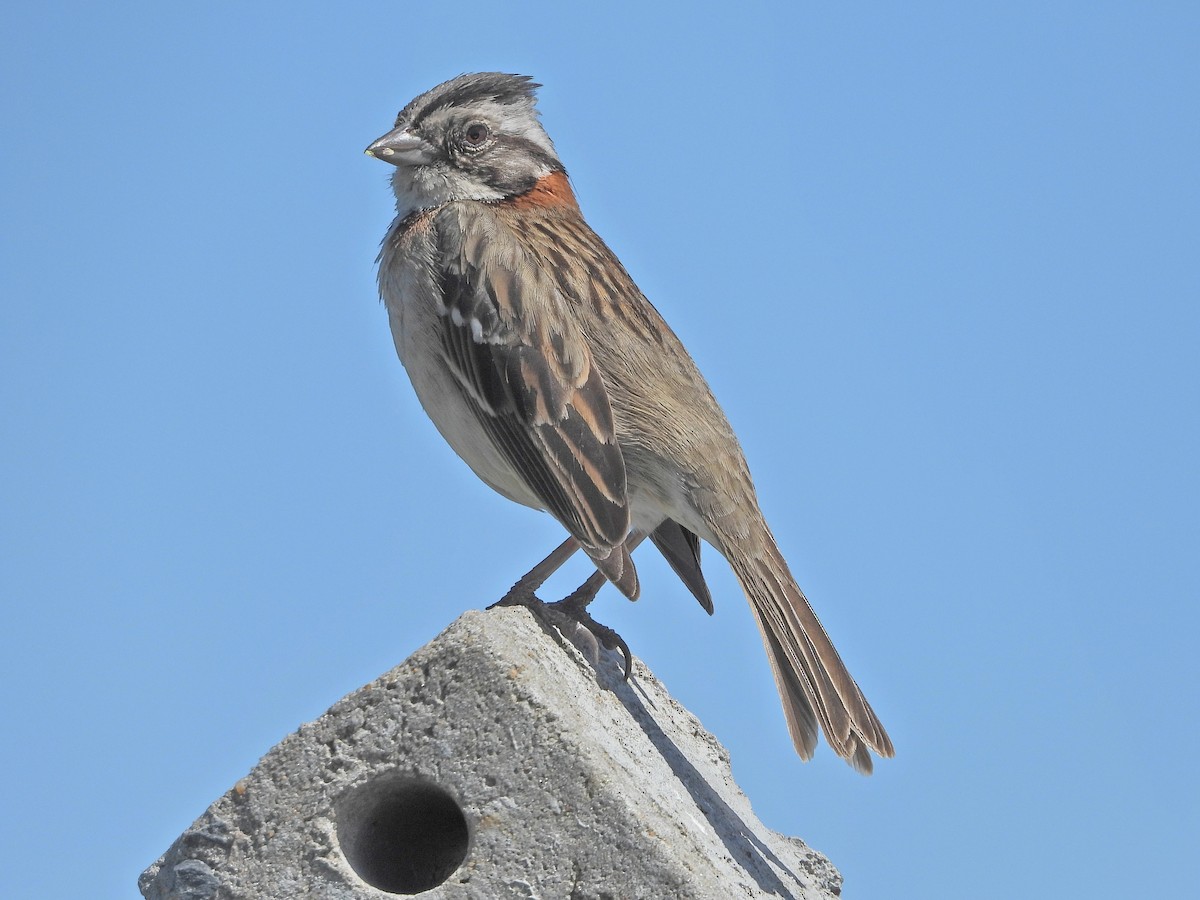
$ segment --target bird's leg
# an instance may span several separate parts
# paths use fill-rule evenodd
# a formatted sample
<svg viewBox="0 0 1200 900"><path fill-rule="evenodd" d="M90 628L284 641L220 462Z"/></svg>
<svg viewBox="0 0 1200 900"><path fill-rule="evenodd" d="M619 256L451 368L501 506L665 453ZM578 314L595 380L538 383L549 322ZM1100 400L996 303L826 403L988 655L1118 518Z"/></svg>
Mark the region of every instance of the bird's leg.
<svg viewBox="0 0 1200 900"><path fill-rule="evenodd" d="M597 570L583 584L564 600L548 605L536 597L536 592L579 548L579 542L573 537L569 537L545 558L519 579L500 600L488 607L513 606L525 607L546 625L555 627L565 635L585 632L590 642L590 655L595 664L598 655L597 642L609 649L621 649L626 658L626 679L631 665L631 657L627 645L614 631L595 622L585 609L607 579Z"/></svg>
<svg viewBox="0 0 1200 900"><path fill-rule="evenodd" d="M515 583L504 596L490 607L520 605L531 606L531 601L541 602L536 597L536 590L568 560L579 549L580 543L573 537L568 537L565 541Z"/></svg>
<svg viewBox="0 0 1200 900"><path fill-rule="evenodd" d="M560 612L592 634L599 643L607 649L614 651L620 651L624 658L624 680L628 681L632 667L632 655L627 643L615 630L596 621L586 609L607 580L601 572L597 571L569 595L561 600L547 605L547 609ZM645 533L634 532L627 539L625 544L627 551L631 553L646 537Z"/></svg>
<svg viewBox="0 0 1200 900"><path fill-rule="evenodd" d="M608 579L600 572L593 572L583 584L562 600L547 605L536 596L536 591L581 547L575 537L570 537L517 581L503 597L488 609L500 606L524 606L544 622L561 630L568 624L588 632L593 648L596 643L610 650L621 652L624 658L624 679L629 680L632 666L632 654L627 644L615 630L596 621L586 609ZM646 537L645 533L635 532L626 539L625 548L631 553Z"/></svg>

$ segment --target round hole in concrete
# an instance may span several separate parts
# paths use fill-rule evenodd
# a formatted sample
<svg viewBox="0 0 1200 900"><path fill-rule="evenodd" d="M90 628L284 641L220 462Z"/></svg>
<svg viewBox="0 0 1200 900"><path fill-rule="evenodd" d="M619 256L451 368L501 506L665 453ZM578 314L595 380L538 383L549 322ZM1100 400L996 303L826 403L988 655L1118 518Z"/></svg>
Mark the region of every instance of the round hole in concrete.
<svg viewBox="0 0 1200 900"><path fill-rule="evenodd" d="M464 861L469 848L470 834L465 815L459 803L448 791L432 782L401 774L385 774L353 789L336 806L336 825L339 844L347 861L362 880L379 890L402 895L418 894L443 884Z"/></svg>

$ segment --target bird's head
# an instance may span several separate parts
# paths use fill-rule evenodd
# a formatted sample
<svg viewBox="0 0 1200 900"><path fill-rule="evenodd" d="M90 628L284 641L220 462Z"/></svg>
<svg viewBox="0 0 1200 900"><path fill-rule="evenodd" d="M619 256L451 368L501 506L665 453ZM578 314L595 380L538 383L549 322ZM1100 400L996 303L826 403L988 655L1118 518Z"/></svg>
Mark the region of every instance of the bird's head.
<svg viewBox="0 0 1200 900"><path fill-rule="evenodd" d="M394 129L371 144L365 153L396 166L392 179L400 215L457 200L500 200L527 192L541 177L564 170L550 139L538 120L535 91L539 86L527 76L493 73L463 74L416 97L398 114Z"/></svg>

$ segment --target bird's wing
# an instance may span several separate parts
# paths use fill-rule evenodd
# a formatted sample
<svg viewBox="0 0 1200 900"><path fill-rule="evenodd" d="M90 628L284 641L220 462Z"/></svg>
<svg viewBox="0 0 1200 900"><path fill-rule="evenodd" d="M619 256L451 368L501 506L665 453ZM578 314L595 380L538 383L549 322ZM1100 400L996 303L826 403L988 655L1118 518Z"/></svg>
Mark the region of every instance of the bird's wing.
<svg viewBox="0 0 1200 900"><path fill-rule="evenodd" d="M620 548L630 528L625 465L615 434L609 399L586 342L556 282L522 247L516 237L483 212L455 203L437 214L436 227L440 295L437 310L440 316L443 360L496 449L597 563Z"/></svg>

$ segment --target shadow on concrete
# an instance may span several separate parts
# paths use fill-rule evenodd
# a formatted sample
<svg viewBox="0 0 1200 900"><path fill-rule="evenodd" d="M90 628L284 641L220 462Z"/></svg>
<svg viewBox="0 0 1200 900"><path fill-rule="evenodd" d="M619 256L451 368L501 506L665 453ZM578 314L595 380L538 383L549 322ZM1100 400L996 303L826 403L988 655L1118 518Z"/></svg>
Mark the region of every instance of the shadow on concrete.
<svg viewBox="0 0 1200 900"><path fill-rule="evenodd" d="M609 666L601 666L599 672L601 683L617 696L690 794L728 850L733 860L749 874L763 891L795 900L793 893L780 879L770 865L789 873L797 881L801 881L746 824L735 810L729 806L658 724L632 679L628 683Z"/></svg>
<svg viewBox="0 0 1200 900"><path fill-rule="evenodd" d="M782 862L776 854L757 837L740 816L719 794L659 725L636 685L636 677L626 682L616 653L610 657L602 653L593 635L572 620L558 621L559 616L544 616L534 613L533 618L554 640L570 642L592 662L599 683L616 696L638 724L712 826L733 860L753 878L761 890L792 900L796 897L770 865L788 873L797 882L803 880Z"/></svg>

